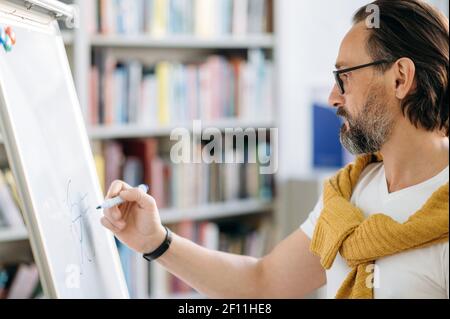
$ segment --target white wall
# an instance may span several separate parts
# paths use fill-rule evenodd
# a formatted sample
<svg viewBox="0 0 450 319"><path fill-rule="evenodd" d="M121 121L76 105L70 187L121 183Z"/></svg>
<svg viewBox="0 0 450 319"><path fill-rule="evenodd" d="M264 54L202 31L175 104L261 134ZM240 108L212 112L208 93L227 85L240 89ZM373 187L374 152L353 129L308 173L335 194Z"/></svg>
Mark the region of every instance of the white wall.
<svg viewBox="0 0 450 319"><path fill-rule="evenodd" d="M280 180L310 177L312 160L311 145L311 89L315 87L324 87L326 94L333 84L332 73L341 40L350 27L353 13L360 7L371 1L365 0L347 0L343 1L329 0L276 0L277 6L277 53L279 76L278 98L280 111L279 118L280 135L279 150L279 176Z"/></svg>
<svg viewBox="0 0 450 319"><path fill-rule="evenodd" d="M435 6L439 9L443 11L447 16L448 18L449 14L449 1L447 0L429 0L430 3Z"/></svg>
<svg viewBox="0 0 450 319"><path fill-rule="evenodd" d="M275 0L278 7L276 11L277 45L277 57L279 74L278 89L278 106L281 111L279 115L280 138L279 147L279 177L281 181L291 178L311 178L315 173L311 172L312 154L312 126L311 104L313 96L317 98L317 94L310 93L313 87L321 88L319 94L326 98L333 84L332 72L340 43L343 37L350 27L353 14L358 8L371 2L370 0ZM433 4L448 14L448 0L428 0Z"/></svg>

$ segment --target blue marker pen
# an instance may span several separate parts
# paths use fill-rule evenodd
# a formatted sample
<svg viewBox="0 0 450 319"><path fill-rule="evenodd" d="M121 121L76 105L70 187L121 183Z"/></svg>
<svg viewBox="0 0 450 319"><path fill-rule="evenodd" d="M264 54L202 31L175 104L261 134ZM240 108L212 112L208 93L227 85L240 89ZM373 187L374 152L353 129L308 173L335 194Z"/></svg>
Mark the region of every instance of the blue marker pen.
<svg viewBox="0 0 450 319"><path fill-rule="evenodd" d="M119 205L125 202L126 201L119 197L121 196L117 196L110 199L105 200L104 203L98 206L97 209L104 209L111 208L115 206ZM149 188L147 185L143 184L142 184L137 187L146 193L148 192Z"/></svg>

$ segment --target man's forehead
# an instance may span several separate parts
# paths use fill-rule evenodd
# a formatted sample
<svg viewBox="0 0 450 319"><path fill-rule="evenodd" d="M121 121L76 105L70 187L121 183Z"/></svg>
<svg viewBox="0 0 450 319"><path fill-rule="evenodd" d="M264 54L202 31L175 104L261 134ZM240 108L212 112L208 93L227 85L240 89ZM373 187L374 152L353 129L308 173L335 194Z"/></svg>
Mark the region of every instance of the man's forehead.
<svg viewBox="0 0 450 319"><path fill-rule="evenodd" d="M370 31L366 27L364 21L353 26L345 36L341 43L341 44L336 64L336 68L340 68L352 66L356 63L362 63L366 61L369 57L366 48L367 39Z"/></svg>

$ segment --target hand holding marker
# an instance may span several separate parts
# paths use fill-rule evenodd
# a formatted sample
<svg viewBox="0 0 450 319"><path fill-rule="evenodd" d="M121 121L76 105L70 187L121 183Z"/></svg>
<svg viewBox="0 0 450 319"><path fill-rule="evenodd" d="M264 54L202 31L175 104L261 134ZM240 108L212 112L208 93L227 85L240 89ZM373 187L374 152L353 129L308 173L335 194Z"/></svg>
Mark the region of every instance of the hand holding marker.
<svg viewBox="0 0 450 319"><path fill-rule="evenodd" d="M119 205L125 202L120 196L118 196L105 200L105 202L97 207L97 209L106 209L111 208L115 206ZM147 185L142 184L137 187L137 188L142 190L143 192L147 193L149 188Z"/></svg>

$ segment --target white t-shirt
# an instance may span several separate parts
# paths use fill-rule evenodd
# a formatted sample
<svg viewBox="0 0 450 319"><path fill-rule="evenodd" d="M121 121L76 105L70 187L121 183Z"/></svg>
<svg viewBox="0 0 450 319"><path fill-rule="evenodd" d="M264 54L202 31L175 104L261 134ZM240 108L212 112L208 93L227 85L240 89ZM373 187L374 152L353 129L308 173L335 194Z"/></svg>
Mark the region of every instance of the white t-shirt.
<svg viewBox="0 0 450 319"><path fill-rule="evenodd" d="M374 277L374 298L381 299L398 299L405 298L424 299L428 298L439 299L449 298L449 243L445 242L424 248L407 251L378 259L375 264ZM384 167L383 163L372 163L362 173L351 198L351 203L361 209L366 217L376 213L382 213L390 216L398 222L403 223L423 205L437 189L449 181L449 167L429 180L393 193L388 193ZM344 259L338 253L333 265L326 273L327 281L327 298L334 298L337 292L350 270ZM308 237L312 238L315 226L323 207L323 198L321 197L306 221L300 227Z"/></svg>

